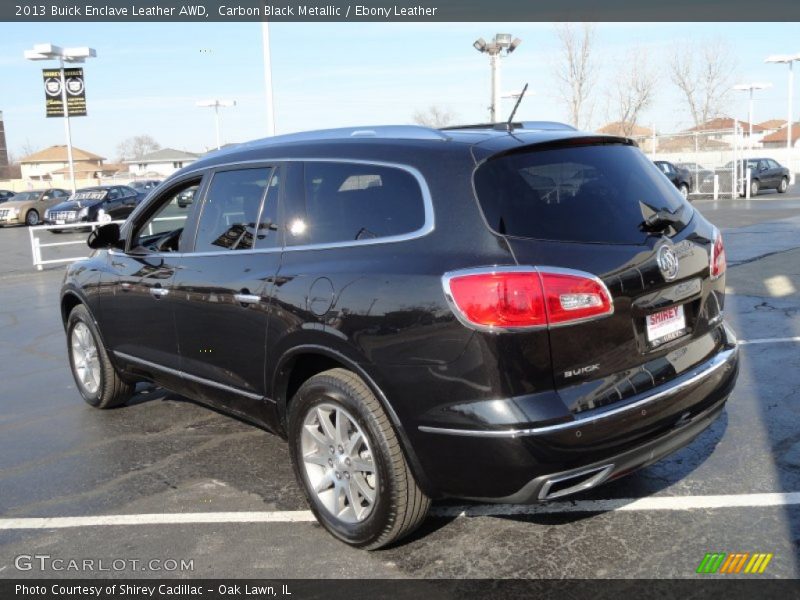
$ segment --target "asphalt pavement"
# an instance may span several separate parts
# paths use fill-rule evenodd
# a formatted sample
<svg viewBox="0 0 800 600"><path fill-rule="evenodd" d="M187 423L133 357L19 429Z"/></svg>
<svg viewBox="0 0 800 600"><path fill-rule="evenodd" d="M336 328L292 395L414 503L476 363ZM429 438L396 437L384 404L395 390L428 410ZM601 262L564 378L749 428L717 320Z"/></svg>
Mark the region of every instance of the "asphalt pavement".
<svg viewBox="0 0 800 600"><path fill-rule="evenodd" d="M137 397L125 407L108 411L93 410L80 399L67 366L64 336L57 305L63 266L36 272L31 265L27 229L0 229L0 578L113 576L152 577L555 577L559 578L622 577L701 577L694 572L707 552L766 552L774 555L762 577L800 577L800 313L800 196L766 193L753 200L697 200L694 205L723 230L729 259L726 316L743 342L740 380L722 417L690 445L649 468L566 501L535 507L512 507L438 502L420 531L397 547L370 553L351 549L334 540L308 517L307 506L292 474L286 445L273 435L156 388L140 385ZM51 563L21 571L18 557L37 555L66 560L100 559L123 568L104 571L57 570ZM192 563L186 570L169 571L170 560ZM80 236L45 234L59 242ZM84 252L80 245L51 252ZM101 518L125 515L125 523Z"/></svg>

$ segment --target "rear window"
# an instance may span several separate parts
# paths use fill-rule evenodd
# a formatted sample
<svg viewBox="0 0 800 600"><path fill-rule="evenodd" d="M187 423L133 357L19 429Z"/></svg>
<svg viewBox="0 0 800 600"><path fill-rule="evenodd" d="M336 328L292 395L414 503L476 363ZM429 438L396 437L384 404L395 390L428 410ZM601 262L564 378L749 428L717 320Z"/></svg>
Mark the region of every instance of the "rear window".
<svg viewBox="0 0 800 600"><path fill-rule="evenodd" d="M415 232L425 225L425 207L420 185L412 174L402 169L380 165L356 163L308 162L304 168L307 222L303 228L304 238L291 238L290 243L299 244L312 244L350 242L390 237Z"/></svg>
<svg viewBox="0 0 800 600"><path fill-rule="evenodd" d="M489 226L496 232L503 235L549 240L596 243L642 244L648 235L639 228L644 219L657 211L666 210L681 217L683 225L691 219L691 209L674 186L635 146L605 144L530 151L490 159L475 172L475 187L479 202Z"/></svg>

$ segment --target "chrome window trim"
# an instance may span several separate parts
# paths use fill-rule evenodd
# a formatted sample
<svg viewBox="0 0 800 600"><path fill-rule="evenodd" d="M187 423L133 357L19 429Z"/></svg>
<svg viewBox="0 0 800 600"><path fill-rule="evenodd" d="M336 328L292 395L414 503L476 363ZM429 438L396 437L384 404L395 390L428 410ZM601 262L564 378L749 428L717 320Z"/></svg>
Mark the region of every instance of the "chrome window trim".
<svg viewBox="0 0 800 600"><path fill-rule="evenodd" d="M237 394L255 400L263 400L267 399L263 396L224 384L210 380L168 367L118 351L113 351L115 356L124 360L145 366L186 379L212 387Z"/></svg>
<svg viewBox="0 0 800 600"><path fill-rule="evenodd" d="M609 317L614 314L614 299L605 283L597 276L591 273L574 269L546 266L520 265L496 265L492 266L469 268L446 272L441 279L446 301L459 322L472 329L490 333L504 333L525 332L565 327ZM480 274L494 274L504 272L548 273L571 275L593 280L602 288L610 300L610 310L602 314L569 321L565 323L561 323L527 326L503 327L479 325L468 320L455 303L450 286L451 280L456 277Z"/></svg>
<svg viewBox="0 0 800 600"><path fill-rule="evenodd" d="M231 251L227 250L198 252L175 252L149 253L143 256L152 257L169 257L173 258L186 256L191 257L198 256L241 255L247 253L263 253L336 249L403 242L424 237L435 230L435 217L432 199L427 182L419 170L407 164L363 159L329 158L265 158L203 166L181 173L181 178L197 173L213 171L230 167L262 165L297 162L319 162L370 165L403 170L412 175L420 187L424 209L424 222L421 228L408 233L372 239L290 246L284 241L283 247ZM114 256L127 254L113 248L107 251Z"/></svg>
<svg viewBox="0 0 800 600"><path fill-rule="evenodd" d="M646 396L636 401L596 414L578 418L568 422L532 428L500 430L484 430L445 428L422 425L418 427L421 432L430 433L491 438L515 438L525 436L538 435L577 428L629 411L639 408L651 402L674 395L700 381L708 377L721 368L729 364L738 351L738 345L720 352L695 371L693 375L674 386Z"/></svg>

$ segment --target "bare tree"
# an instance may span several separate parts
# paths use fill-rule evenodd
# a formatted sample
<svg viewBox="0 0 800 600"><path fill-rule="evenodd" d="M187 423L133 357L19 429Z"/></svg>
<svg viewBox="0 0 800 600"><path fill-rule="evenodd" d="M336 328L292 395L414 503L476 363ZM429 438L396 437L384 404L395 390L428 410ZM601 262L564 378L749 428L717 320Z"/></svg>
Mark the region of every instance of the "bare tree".
<svg viewBox="0 0 800 600"><path fill-rule="evenodd" d="M427 127L438 128L447 126L453 123L457 118L455 114L448 108L432 105L424 110L416 110L412 117L414 123Z"/></svg>
<svg viewBox="0 0 800 600"><path fill-rule="evenodd" d="M37 152L40 148L36 144L31 143L29 139L26 139L19 147L19 160L23 159ZM9 161L10 164L16 164L10 161Z"/></svg>
<svg viewBox="0 0 800 600"><path fill-rule="evenodd" d="M681 91L695 126L698 126L721 114L726 104L731 87L731 80L735 66L730 49L722 41L711 41L699 48L691 44L682 44L674 55L670 65L670 73L672 81Z"/></svg>
<svg viewBox="0 0 800 600"><path fill-rule="evenodd" d="M161 149L160 145L154 138L146 134L126 138L116 148L118 161L129 159L139 159L148 153Z"/></svg>
<svg viewBox="0 0 800 600"><path fill-rule="evenodd" d="M556 31L561 47L562 55L555 68L555 76L559 83L559 94L561 98L567 105L570 123L579 128L588 127L591 119L593 108L590 96L592 86L594 82L595 66L592 57L594 38L594 25L584 23L579 28L575 28L572 24L566 23L557 27Z"/></svg>
<svg viewBox="0 0 800 600"><path fill-rule="evenodd" d="M628 136L632 135L642 112L650 106L654 98L656 79L654 71L649 68L647 54L644 49L633 49L624 60L620 61L624 66L618 73L611 95L611 101L614 112L614 118L619 124L622 135Z"/></svg>

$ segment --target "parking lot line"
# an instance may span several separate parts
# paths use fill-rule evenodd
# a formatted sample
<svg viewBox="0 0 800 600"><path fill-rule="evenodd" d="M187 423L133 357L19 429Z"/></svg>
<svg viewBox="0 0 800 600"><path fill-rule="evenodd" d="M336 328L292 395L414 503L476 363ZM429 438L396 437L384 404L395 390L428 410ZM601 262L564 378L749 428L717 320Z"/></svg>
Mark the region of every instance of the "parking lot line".
<svg viewBox="0 0 800 600"><path fill-rule="evenodd" d="M765 344L780 343L796 343L800 342L800 336L794 336L796 337L776 338L769 338L746 340L739 340L739 345Z"/></svg>
<svg viewBox="0 0 800 600"><path fill-rule="evenodd" d="M800 505L800 492L784 493L762 493L731 495L676 496L659 496L636 499L632 498L566 501L532 505L513 505L491 504L448 506L433 507L430 516L452 518L490 516L518 516L577 512L674 511L704 509L749 508ZM105 526L164 525L236 523L308 523L316 520L310 510L294 511L261 511L137 514L70 517L24 518L10 518L0 519L0 530L54 529Z"/></svg>

